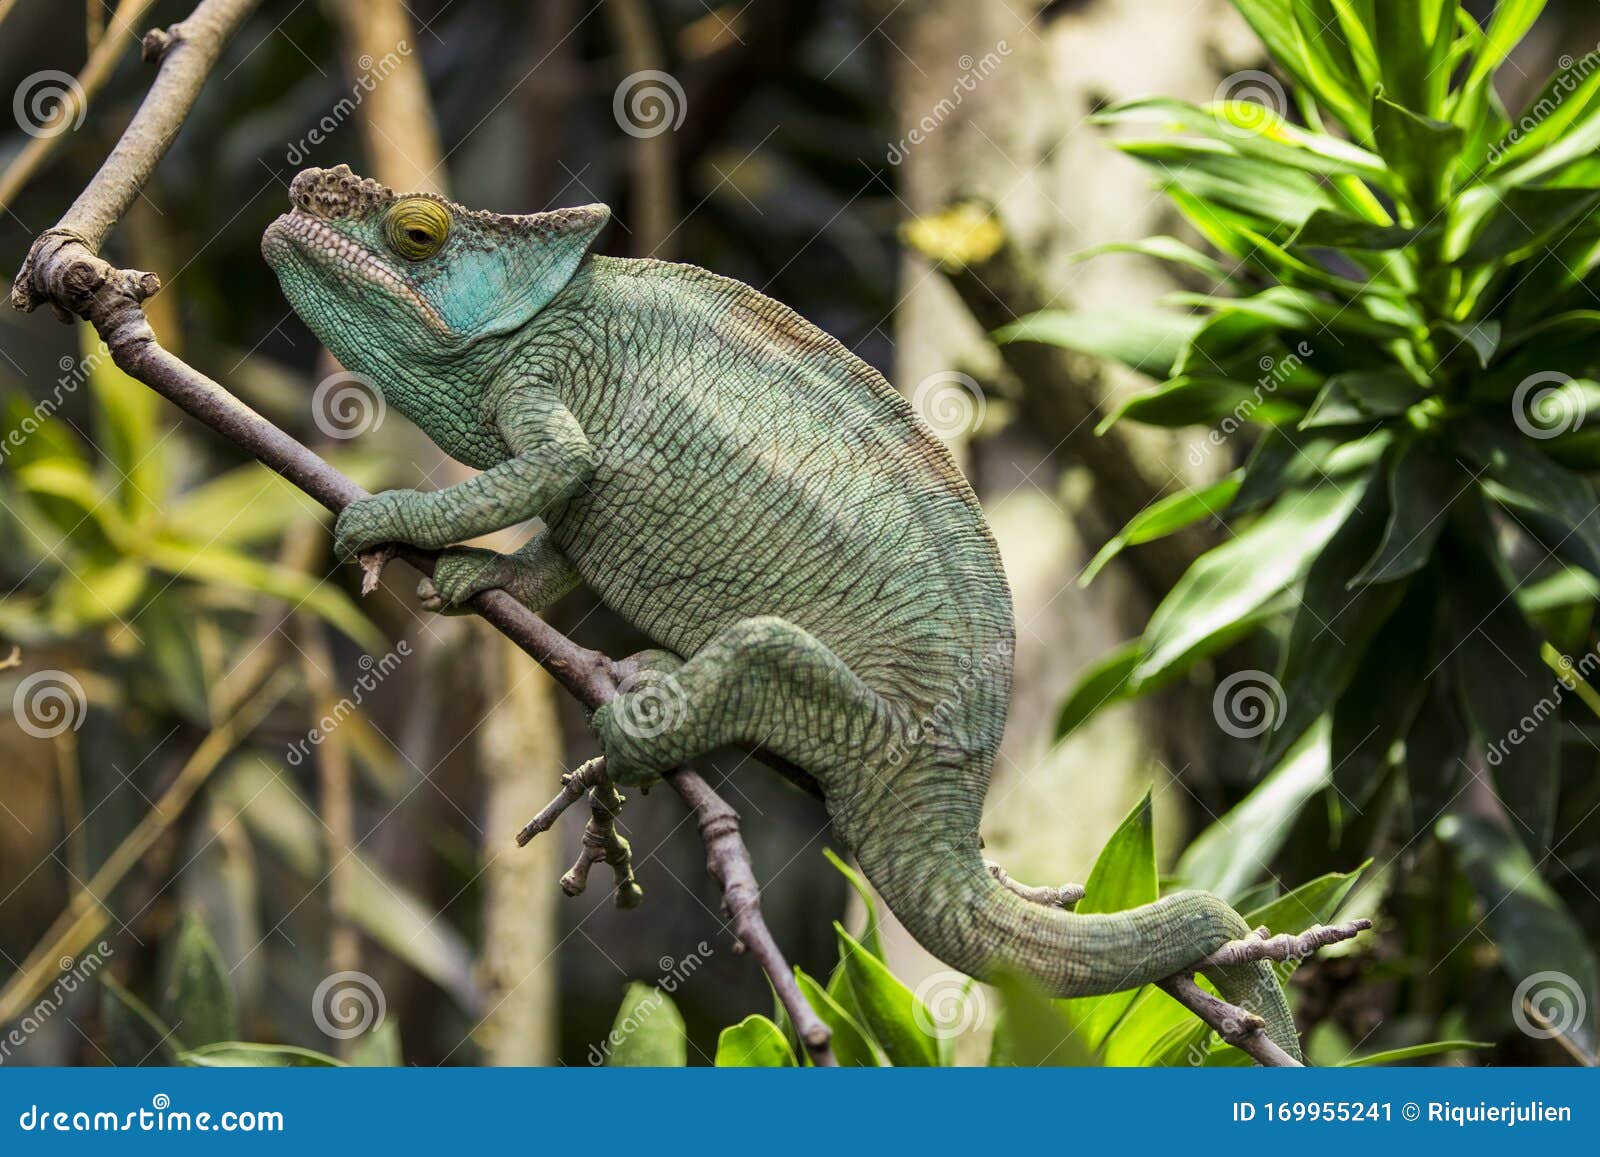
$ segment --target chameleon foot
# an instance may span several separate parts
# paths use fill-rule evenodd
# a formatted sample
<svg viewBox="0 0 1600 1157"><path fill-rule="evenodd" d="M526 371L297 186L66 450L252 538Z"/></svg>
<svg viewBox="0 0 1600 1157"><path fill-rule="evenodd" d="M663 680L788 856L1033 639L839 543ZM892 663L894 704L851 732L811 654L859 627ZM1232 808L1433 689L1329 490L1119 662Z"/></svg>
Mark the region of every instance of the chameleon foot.
<svg viewBox="0 0 1600 1157"><path fill-rule="evenodd" d="M1011 878L1002 866L986 860L986 866L991 874L1009 890L1032 902L1051 907L1070 909L1086 895L1084 886L1070 883L1056 887L1025 885Z"/></svg>

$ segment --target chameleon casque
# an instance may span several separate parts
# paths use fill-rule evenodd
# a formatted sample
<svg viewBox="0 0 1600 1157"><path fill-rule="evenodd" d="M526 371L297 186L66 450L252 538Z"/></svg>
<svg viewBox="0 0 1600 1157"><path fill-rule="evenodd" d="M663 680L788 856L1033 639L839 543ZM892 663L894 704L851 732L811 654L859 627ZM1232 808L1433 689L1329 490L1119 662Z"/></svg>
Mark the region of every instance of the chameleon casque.
<svg viewBox="0 0 1600 1157"><path fill-rule="evenodd" d="M726 744L760 745L806 770L818 783L838 833L893 912L921 944L952 967L981 978L1012 969L1058 996L1096 995L1166 978L1249 930L1221 898L1191 890L1118 914L1079 914L1029 901L991 875L980 853L979 816L1009 711L1013 610L998 551L976 499L947 450L882 376L801 316L743 284L691 266L590 254L610 212L600 204L518 216L472 211L433 195L399 195L342 167L302 171L291 184L292 209L267 228L262 250L295 310L346 367L364 375L445 451L483 473L441 491L386 491L344 509L334 530L340 558L398 541L434 550L538 517L544 529L513 555L463 547L445 550L424 605L445 611L481 590L500 587L537 611L581 582L662 648L638 655L639 685L598 710L592 721L613 780L636 785ZM1277 1044L1299 1057L1295 1026L1270 964L1260 962L1211 972L1223 996L1261 1015ZM643 703L669 673L673 704Z"/></svg>

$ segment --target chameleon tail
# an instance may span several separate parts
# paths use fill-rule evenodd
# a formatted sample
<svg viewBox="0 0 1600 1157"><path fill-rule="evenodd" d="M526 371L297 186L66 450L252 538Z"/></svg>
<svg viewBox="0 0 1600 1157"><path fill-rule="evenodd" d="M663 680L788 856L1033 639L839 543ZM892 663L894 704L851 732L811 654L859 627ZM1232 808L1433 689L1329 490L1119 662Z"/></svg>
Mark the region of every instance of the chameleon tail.
<svg viewBox="0 0 1600 1157"><path fill-rule="evenodd" d="M1080 997L1134 988L1176 974L1223 945L1248 933L1248 924L1225 901L1207 892L1190 891L1173 894L1147 905L1116 913L1079 914L1034 903L1007 889L985 868L975 834L954 842L927 838L938 814L907 815L912 827L896 831L875 825L845 833L862 868L891 909L923 947L952 967L984 980L1005 972L1020 973L1056 997ZM1292 1056L1301 1057L1297 1033L1284 993L1269 962L1206 972L1225 999L1264 1018L1269 1037Z"/></svg>

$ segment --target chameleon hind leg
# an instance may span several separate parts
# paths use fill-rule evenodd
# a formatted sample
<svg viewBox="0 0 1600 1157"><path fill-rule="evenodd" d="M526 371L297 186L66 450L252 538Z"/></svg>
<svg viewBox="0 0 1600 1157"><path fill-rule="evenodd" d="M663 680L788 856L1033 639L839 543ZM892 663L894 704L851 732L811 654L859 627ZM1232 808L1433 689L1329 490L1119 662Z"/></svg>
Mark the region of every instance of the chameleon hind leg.
<svg viewBox="0 0 1600 1157"><path fill-rule="evenodd" d="M652 660L625 683L621 694L594 714L593 724L613 779L621 784L640 784L690 760L732 743L760 744L822 778L846 753L862 750L890 717L883 700L823 643L793 623L774 617L759 617L736 622L709 640L696 654L675 665L660 659L662 652L648 652Z"/></svg>
<svg viewBox="0 0 1600 1157"><path fill-rule="evenodd" d="M578 584L580 578L568 559L543 531L520 549L508 554L476 547L451 547L441 552L432 578L423 578L418 587L418 597L425 610L446 614L459 613L462 604L481 591L500 588L536 612L547 607Z"/></svg>

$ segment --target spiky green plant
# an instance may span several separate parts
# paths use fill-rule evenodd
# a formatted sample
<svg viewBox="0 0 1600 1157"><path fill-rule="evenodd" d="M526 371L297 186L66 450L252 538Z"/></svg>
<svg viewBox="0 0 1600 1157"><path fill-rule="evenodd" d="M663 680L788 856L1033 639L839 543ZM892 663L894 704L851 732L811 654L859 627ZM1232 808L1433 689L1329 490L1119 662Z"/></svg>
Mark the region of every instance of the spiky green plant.
<svg viewBox="0 0 1600 1157"><path fill-rule="evenodd" d="M1169 684L1240 638L1266 633L1279 659L1254 685L1264 714L1226 722L1227 695L1214 700L1225 727L1257 732L1255 819L1269 808L1279 843L1297 811L1321 794L1344 820L1381 808L1407 837L1434 831L1452 845L1513 977L1558 968L1587 994L1590 1012L1570 1037L1593 1051L1596 961L1574 919L1542 881L1585 871L1573 827L1596 804L1594 747L1577 729L1595 724L1593 612L1600 573L1600 498L1589 474L1600 462L1600 50L1572 58L1525 110L1513 117L1496 94L1495 77L1544 8L1543 0L1502 0L1483 26L1453 0L1233 0L1282 70L1231 77L1209 105L1145 98L1103 112L1120 149L1149 167L1166 196L1213 252L1169 236L1120 247L1176 264L1215 285L1213 293L1178 293L1149 315L1040 312L999 333L1000 341L1046 341L1109 357L1162 380L1106 419L1211 429L1190 442L1194 461L1249 456L1214 484L1152 505L1105 548L1092 571L1121 550L1208 517L1221 519L1225 541L1198 559L1153 613L1143 636L1101 660L1063 707L1060 731L1069 733L1102 706ZM1485 806L1474 780L1493 786L1502 826L1465 814ZM1268 837L1254 850L1265 859L1278 850Z"/></svg>

